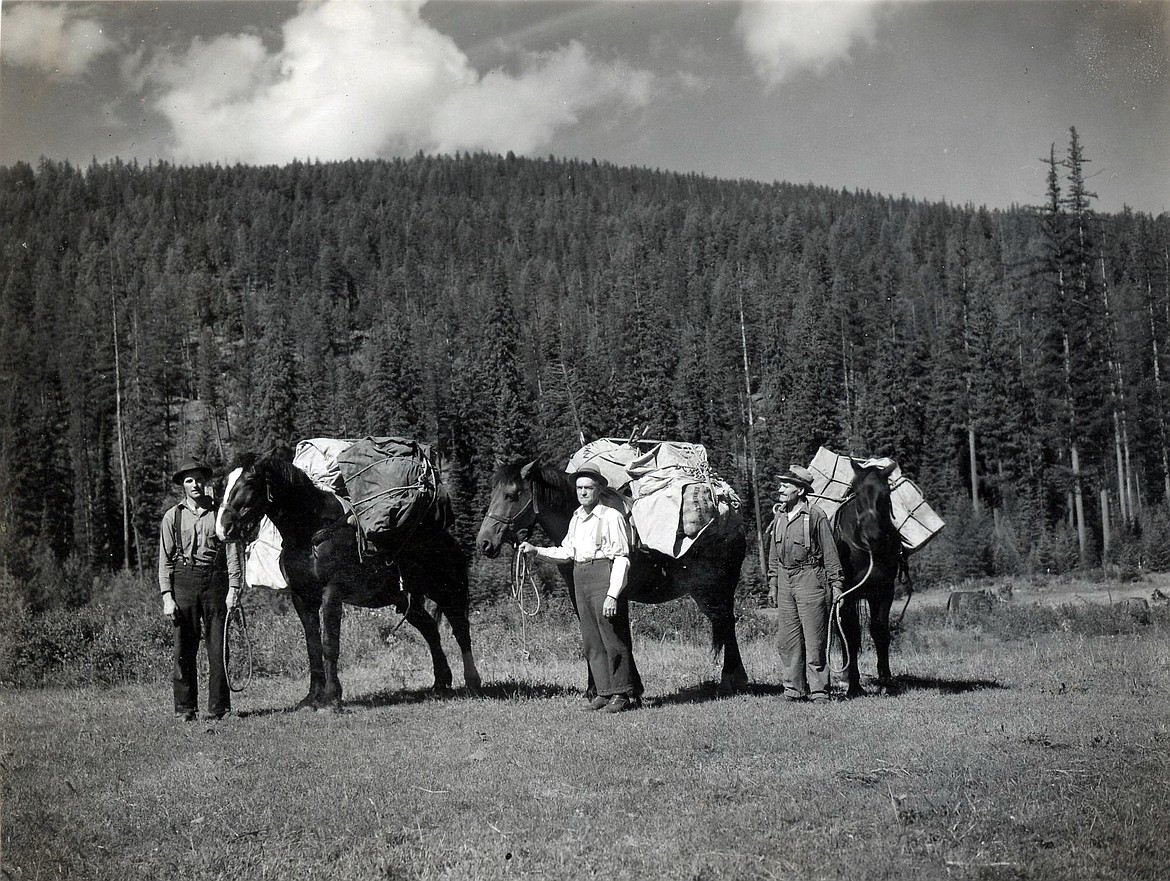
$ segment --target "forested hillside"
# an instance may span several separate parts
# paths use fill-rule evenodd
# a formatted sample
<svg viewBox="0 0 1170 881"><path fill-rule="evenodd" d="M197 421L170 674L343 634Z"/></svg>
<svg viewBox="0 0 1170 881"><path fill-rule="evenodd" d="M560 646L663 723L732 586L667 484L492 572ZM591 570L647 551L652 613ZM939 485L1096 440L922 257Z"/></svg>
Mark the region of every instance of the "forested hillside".
<svg viewBox="0 0 1170 881"><path fill-rule="evenodd" d="M81 586L90 572L155 564L157 521L170 496L169 471L188 452L224 467L237 453L311 436L413 435L439 446L468 544L486 507L488 483L498 462L537 454L561 462L585 439L647 430L648 436L703 442L718 470L752 503L752 453L766 505L778 470L809 459L817 447L895 457L949 524L921 559L945 576L1098 566L1104 554L1132 565L1144 544L1136 526L1162 523L1169 490L1166 372L1170 332L1170 216L1096 214L1076 133L1035 167L1045 204L994 211L804 186L732 181L583 162L480 155L262 167L95 164L83 169L56 162L0 168L0 553L8 582L20 586L52 570Z"/></svg>

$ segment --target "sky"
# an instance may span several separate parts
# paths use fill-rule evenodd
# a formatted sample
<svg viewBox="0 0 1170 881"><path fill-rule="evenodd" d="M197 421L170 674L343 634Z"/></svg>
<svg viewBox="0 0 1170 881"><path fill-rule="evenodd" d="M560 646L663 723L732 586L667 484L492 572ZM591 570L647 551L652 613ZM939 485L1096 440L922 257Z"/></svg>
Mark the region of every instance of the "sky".
<svg viewBox="0 0 1170 881"><path fill-rule="evenodd" d="M0 1L0 166L49 158L83 166L112 159L182 163L268 164L483 151L587 159L730 179L791 182L1001 209L1043 202L1048 151L1063 157L1075 126L1087 160L1087 181L1100 211L1170 212L1170 0L917 0L881 3L846 0L519 2L500 0L320 0L174 0L60 3Z"/></svg>

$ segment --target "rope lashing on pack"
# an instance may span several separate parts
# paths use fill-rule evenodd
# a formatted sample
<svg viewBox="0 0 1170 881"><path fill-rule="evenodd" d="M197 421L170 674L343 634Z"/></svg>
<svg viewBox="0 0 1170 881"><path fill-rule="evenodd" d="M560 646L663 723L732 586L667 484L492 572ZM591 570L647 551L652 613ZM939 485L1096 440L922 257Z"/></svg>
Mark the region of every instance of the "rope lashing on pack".
<svg viewBox="0 0 1170 881"><path fill-rule="evenodd" d="M254 671L254 654L245 612L242 606L238 605L230 609L225 619L222 648L223 655L222 660L228 686L231 692L236 693L242 692L250 682ZM238 682L234 680L230 663L231 652L230 647L232 630L237 630L241 636L239 649L243 650L245 660L242 666L243 674Z"/></svg>
<svg viewBox="0 0 1170 881"><path fill-rule="evenodd" d="M405 581L402 574L401 567L393 563L398 568L399 576L399 588L400 592L405 593L407 598L406 609L402 611L400 620L386 636L384 640L388 642L390 637L394 635L400 629L407 619L411 611L413 604L413 595L405 590Z"/></svg>

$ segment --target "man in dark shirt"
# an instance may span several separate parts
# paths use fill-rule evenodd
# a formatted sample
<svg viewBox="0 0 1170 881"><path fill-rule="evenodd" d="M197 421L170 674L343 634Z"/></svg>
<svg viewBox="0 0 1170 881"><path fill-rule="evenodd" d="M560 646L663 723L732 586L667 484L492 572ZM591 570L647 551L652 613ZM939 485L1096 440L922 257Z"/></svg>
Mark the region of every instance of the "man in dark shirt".
<svg viewBox="0 0 1170 881"><path fill-rule="evenodd" d="M215 532L216 508L206 489L212 471L196 459L186 459L173 476L171 481L182 488L183 500L164 513L160 526L159 561L159 581L164 615L174 622L174 665L173 672L174 708L177 716L187 721L195 721L198 711L197 654L201 635L205 635L209 669L207 706L210 718L221 719L231 709L230 692L223 659L224 628L229 602L229 586L233 605L242 583L242 567L238 546L221 542Z"/></svg>
<svg viewBox="0 0 1170 881"><path fill-rule="evenodd" d="M813 475L805 467L794 465L778 478L779 504L774 506L774 518L769 537L768 578L772 596L778 608L778 641L785 698L792 700L823 700L829 697L829 673L827 659L829 614L831 603L841 596L842 570L828 518L821 509L806 500L812 489Z"/></svg>

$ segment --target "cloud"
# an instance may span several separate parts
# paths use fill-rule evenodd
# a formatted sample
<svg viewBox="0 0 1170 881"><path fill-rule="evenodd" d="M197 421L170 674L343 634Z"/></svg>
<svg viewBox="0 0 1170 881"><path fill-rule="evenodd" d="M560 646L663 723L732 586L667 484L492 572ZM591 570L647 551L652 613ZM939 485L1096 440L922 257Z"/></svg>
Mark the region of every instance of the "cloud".
<svg viewBox="0 0 1170 881"><path fill-rule="evenodd" d="M422 2L361 2L328 0L306 5L282 27L279 49L269 50L255 34L232 35L189 44L181 52L153 57L137 71L138 82L151 93L154 107L170 122L178 161L237 161L249 163L283 163L294 158L327 160L401 154L422 150L538 150L560 129L575 124L585 112L604 106L638 107L647 102L652 76L618 63L601 63L575 42L548 54L524 56L516 74L494 69L481 77L454 41L434 29L419 16Z"/></svg>
<svg viewBox="0 0 1170 881"><path fill-rule="evenodd" d="M873 41L879 4L868 0L753 0L745 3L735 22L735 29L755 67L757 74L771 86L778 85L799 70L823 71L836 61L847 59L853 46L858 43Z"/></svg>
<svg viewBox="0 0 1170 881"><path fill-rule="evenodd" d="M633 107L645 106L649 101L653 85L652 75L617 63L607 66L596 63L580 43L575 41L545 56L529 56L525 73L513 77L500 71L490 72L478 82L450 95L435 113L433 131L438 151L449 151L480 147L499 152L511 149L523 152L531 152L548 143L557 129L577 124L583 112L602 104L620 103Z"/></svg>
<svg viewBox="0 0 1170 881"><path fill-rule="evenodd" d="M76 76L84 73L99 56L116 48L115 42L105 35L100 25L94 21L71 14L64 5L20 4L4 8L0 20L0 31L3 35L3 62L8 65L32 68L68 76Z"/></svg>

